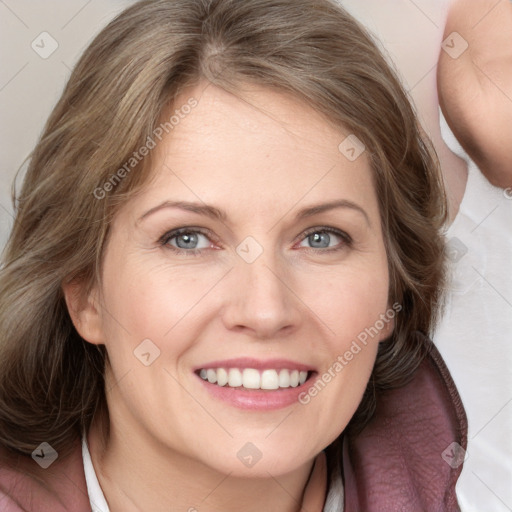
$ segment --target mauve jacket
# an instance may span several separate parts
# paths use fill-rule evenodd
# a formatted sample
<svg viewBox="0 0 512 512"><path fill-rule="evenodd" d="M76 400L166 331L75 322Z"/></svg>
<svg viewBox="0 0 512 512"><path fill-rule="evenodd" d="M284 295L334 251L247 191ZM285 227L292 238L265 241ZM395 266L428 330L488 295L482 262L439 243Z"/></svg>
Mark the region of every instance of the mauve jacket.
<svg viewBox="0 0 512 512"><path fill-rule="evenodd" d="M420 334L419 339L428 346L428 355L415 374L413 380L403 387L378 393L376 415L358 436L344 439L342 468L345 499L344 512L424 512L459 511L455 491L455 485L462 468L463 453L467 446L467 421L460 397L440 354L429 339ZM90 512L91 508L89 503L82 459L81 440L77 437L76 447L64 461L59 458L47 469L42 469L28 456L10 454L4 449L0 449L0 511L5 512Z"/></svg>

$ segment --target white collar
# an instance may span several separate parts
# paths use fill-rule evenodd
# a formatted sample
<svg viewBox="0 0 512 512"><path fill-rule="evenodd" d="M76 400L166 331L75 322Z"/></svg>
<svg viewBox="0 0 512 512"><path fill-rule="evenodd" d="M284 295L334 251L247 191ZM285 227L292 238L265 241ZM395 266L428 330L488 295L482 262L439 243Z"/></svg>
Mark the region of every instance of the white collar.
<svg viewBox="0 0 512 512"><path fill-rule="evenodd" d="M88 495L92 510L92 512L110 512L109 508L100 485L97 478L91 458L85 434L82 438L82 455L85 475L87 487Z"/></svg>

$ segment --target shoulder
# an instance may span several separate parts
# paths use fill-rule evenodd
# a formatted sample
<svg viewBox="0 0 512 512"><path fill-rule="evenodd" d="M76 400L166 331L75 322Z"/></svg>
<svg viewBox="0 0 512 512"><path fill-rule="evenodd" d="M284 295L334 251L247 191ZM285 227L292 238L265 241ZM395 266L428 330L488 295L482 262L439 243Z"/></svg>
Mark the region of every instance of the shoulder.
<svg viewBox="0 0 512 512"><path fill-rule="evenodd" d="M78 439L70 453L65 457L57 457L46 469L36 462L32 457L13 453L0 445L0 507L3 512L91 512L83 467L80 441Z"/></svg>

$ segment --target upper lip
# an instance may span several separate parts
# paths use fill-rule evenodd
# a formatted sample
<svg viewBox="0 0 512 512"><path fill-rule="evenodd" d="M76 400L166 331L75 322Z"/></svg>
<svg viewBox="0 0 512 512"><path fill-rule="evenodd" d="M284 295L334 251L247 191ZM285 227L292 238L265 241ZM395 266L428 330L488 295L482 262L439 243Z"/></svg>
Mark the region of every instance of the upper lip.
<svg viewBox="0 0 512 512"><path fill-rule="evenodd" d="M241 369L250 368L258 370L275 369L283 369L305 371L314 371L314 367L286 359L272 359L262 360L244 357L232 359L212 361L196 367L194 371L197 371L203 369L211 369L222 368L226 369L235 368Z"/></svg>

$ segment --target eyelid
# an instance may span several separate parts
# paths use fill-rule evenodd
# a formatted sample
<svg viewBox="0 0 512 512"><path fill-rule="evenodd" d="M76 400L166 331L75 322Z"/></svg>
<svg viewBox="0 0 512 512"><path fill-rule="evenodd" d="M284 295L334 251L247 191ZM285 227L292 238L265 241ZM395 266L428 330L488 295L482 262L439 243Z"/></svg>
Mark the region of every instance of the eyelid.
<svg viewBox="0 0 512 512"><path fill-rule="evenodd" d="M182 226L177 228L171 229L165 232L160 238L160 240L171 238L185 232L196 232L212 238L216 238L213 234L209 229L196 226Z"/></svg>
<svg viewBox="0 0 512 512"><path fill-rule="evenodd" d="M301 240L305 238L311 234L318 232L326 232L335 234L340 237L344 239L348 243L353 241L349 234L344 231L337 228L326 226L314 226L316 227L309 228L302 232L299 239Z"/></svg>

